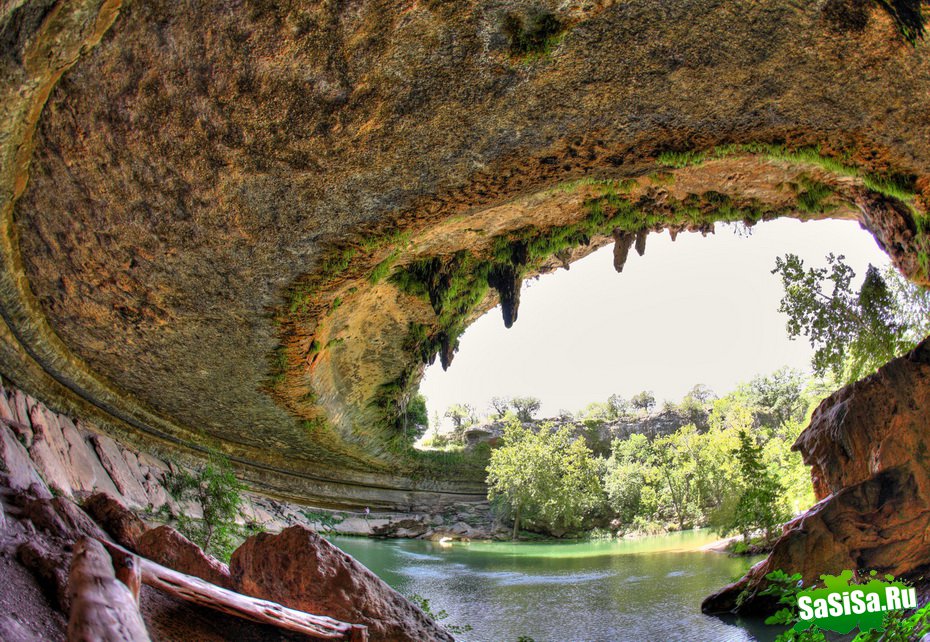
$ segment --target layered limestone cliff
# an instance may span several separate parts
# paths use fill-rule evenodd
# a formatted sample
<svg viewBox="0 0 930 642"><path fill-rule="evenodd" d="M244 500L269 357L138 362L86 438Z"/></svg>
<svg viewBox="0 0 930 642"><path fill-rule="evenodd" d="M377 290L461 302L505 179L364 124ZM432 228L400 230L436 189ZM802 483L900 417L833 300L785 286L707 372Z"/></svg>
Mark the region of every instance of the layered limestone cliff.
<svg viewBox="0 0 930 642"><path fill-rule="evenodd" d="M750 6L689 0L612 3L369 2L292 7L265 3L199 3L179 11L174 3L95 1L53 4L36 0L4 4L0 195L2 371L22 388L144 450L160 447L202 458L206 446L227 453L257 491L326 503L399 505L481 500L481 463L454 468L410 450L403 429L404 405L427 361L452 362L460 332L483 310L501 300L506 325L517 321L521 280L570 263L601 245L614 242L618 272L632 249L645 252L649 232L710 232L715 221L754 223L779 216L857 218L910 277L926 281L924 211L928 170L928 59L907 15L852 0L802 4L773 0Z"/></svg>
<svg viewBox="0 0 930 642"><path fill-rule="evenodd" d="M339 508L430 511L484 501L483 461L465 459L454 464L410 449L404 407L427 362L452 363L460 333L483 311L501 301L507 326L518 321L522 279L562 267L611 242L617 271L648 248L649 233L709 233L719 221L750 225L780 217L857 219L909 278L930 284L927 234L930 185L930 64L918 2L649 0L622 2L364 0L350 3L168 2L13 0L0 7L0 375L78 424L51 420L38 405L14 410L4 448L22 448L64 494L110 483L128 502L153 502L162 493L153 451L193 461L214 450L227 455L257 494ZM814 467L821 503L783 538L795 552L771 562L800 566L815 547L824 563L915 563L923 553L891 537L923 519L927 502L917 464L922 456L908 422L928 409L918 395L854 425L819 414L810 436L836 425L838 450L820 438L798 443ZM886 373L862 386L881 386L883 400L908 394L916 379Z"/></svg>

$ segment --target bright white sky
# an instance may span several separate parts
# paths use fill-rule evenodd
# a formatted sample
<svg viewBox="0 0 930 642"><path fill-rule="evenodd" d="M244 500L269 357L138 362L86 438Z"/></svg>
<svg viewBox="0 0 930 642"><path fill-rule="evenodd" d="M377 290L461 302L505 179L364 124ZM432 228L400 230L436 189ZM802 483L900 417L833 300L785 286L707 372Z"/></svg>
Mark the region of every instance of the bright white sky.
<svg viewBox="0 0 930 642"><path fill-rule="evenodd" d="M769 373L784 365L809 370L811 348L804 338L789 342L785 328L785 316L777 312L783 289L778 276L770 273L776 257L792 251L810 265L823 265L826 253L844 254L860 280L868 264L884 265L889 261L871 236L852 221L801 222L787 218L754 226L750 237L738 237L730 227L718 225L716 235L681 233L673 244L667 233L649 235L645 256L639 257L632 249L622 275L614 272L610 245L565 269L524 284L518 320L510 330L504 328L499 306L476 321L462 336L459 350L448 372L443 372L438 362L427 370L420 389L427 398L430 420L454 403L469 403L485 414L492 396L532 395L542 400L541 416L554 416L562 409L575 411L618 392L627 398L642 390L652 390L658 400L679 400L698 382L722 394L757 374Z"/></svg>

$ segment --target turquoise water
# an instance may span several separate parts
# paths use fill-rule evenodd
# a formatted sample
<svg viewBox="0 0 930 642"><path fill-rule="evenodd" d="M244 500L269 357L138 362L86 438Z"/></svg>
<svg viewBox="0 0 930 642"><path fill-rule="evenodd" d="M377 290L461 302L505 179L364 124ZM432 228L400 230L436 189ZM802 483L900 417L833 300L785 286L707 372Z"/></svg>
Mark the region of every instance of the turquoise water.
<svg viewBox="0 0 930 642"><path fill-rule="evenodd" d="M444 609L450 614L445 623L473 625L473 630L456 638L476 642L515 642L521 635L532 637L536 642L603 641L628 640L639 642L772 640L774 631L755 622L727 622L699 613L702 598L741 575L756 559L729 557L723 554L693 550L716 539L707 531L688 532L624 541L600 541L569 543L455 543L449 545L413 540L375 540L332 536L331 541L360 561L400 592L407 595L416 593L430 599L433 611Z"/></svg>

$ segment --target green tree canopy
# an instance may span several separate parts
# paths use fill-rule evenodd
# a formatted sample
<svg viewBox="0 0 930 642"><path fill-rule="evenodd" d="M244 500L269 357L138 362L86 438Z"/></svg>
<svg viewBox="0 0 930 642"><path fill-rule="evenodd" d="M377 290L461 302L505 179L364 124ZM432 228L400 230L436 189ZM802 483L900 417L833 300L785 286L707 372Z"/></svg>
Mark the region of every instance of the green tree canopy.
<svg viewBox="0 0 930 642"><path fill-rule="evenodd" d="M775 528L789 518L782 501L784 488L780 482L767 467L763 459L762 448L747 430L739 430L739 447L734 453L739 463L740 485L742 490L737 501L735 509L727 523L723 524L721 529L724 534L736 532L742 533L744 541L748 541L752 532L762 530L767 541L771 541Z"/></svg>
<svg viewBox="0 0 930 642"><path fill-rule="evenodd" d="M827 255L827 267L806 269L798 255L789 254L776 259L775 273L780 275L785 292L778 310L788 315L787 329L790 337L806 336L815 350L812 366L817 375L833 374L838 381L852 382L870 373L891 359L910 349L930 332L930 296L926 291L907 281L892 267L883 273L870 264L858 293L851 286L855 273L842 256Z"/></svg>
<svg viewBox="0 0 930 642"><path fill-rule="evenodd" d="M544 426L537 432L524 427L519 421L511 421L505 428L501 446L492 451L487 480L490 499L505 507L514 520L514 538L522 521L530 520L548 531L564 531L579 528L587 514L602 502L602 494L596 461L582 439L572 439L568 426L555 431L549 426Z"/></svg>
<svg viewBox="0 0 930 642"><path fill-rule="evenodd" d="M242 493L244 487L235 476L228 459L215 453L206 463L192 470L177 466L166 478L167 489L174 499L181 503L193 502L201 507L202 519L192 518L184 512L170 516L180 532L208 553L227 560L237 543L244 534L236 523L243 502Z"/></svg>
<svg viewBox="0 0 930 642"><path fill-rule="evenodd" d="M525 422L529 422L533 420L535 415L541 407L541 402L538 398L529 396L523 397L515 397L511 400L511 404L519 420Z"/></svg>
<svg viewBox="0 0 930 642"><path fill-rule="evenodd" d="M631 398L630 403L633 408L644 411L648 411L654 407L656 403L655 395L650 391L642 391Z"/></svg>

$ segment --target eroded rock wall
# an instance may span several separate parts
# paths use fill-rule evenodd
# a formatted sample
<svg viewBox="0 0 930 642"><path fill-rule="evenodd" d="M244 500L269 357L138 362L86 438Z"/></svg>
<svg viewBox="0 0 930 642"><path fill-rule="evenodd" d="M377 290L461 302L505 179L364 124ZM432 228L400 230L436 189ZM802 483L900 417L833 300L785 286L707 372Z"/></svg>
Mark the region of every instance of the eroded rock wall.
<svg viewBox="0 0 930 642"><path fill-rule="evenodd" d="M812 468L812 477L819 502L806 513L786 524L769 557L752 568L745 577L704 601L705 612L745 611L765 613L773 605L757 594L766 585L765 574L780 569L790 573L800 572L806 584L818 581L821 573L838 574L841 570L865 571L874 570L899 576L911 574L930 564L930 458L930 339L925 340L911 352L888 363L871 376L843 388L824 400L814 413L811 422L794 446ZM737 597L745 592L745 598L738 603Z"/></svg>

